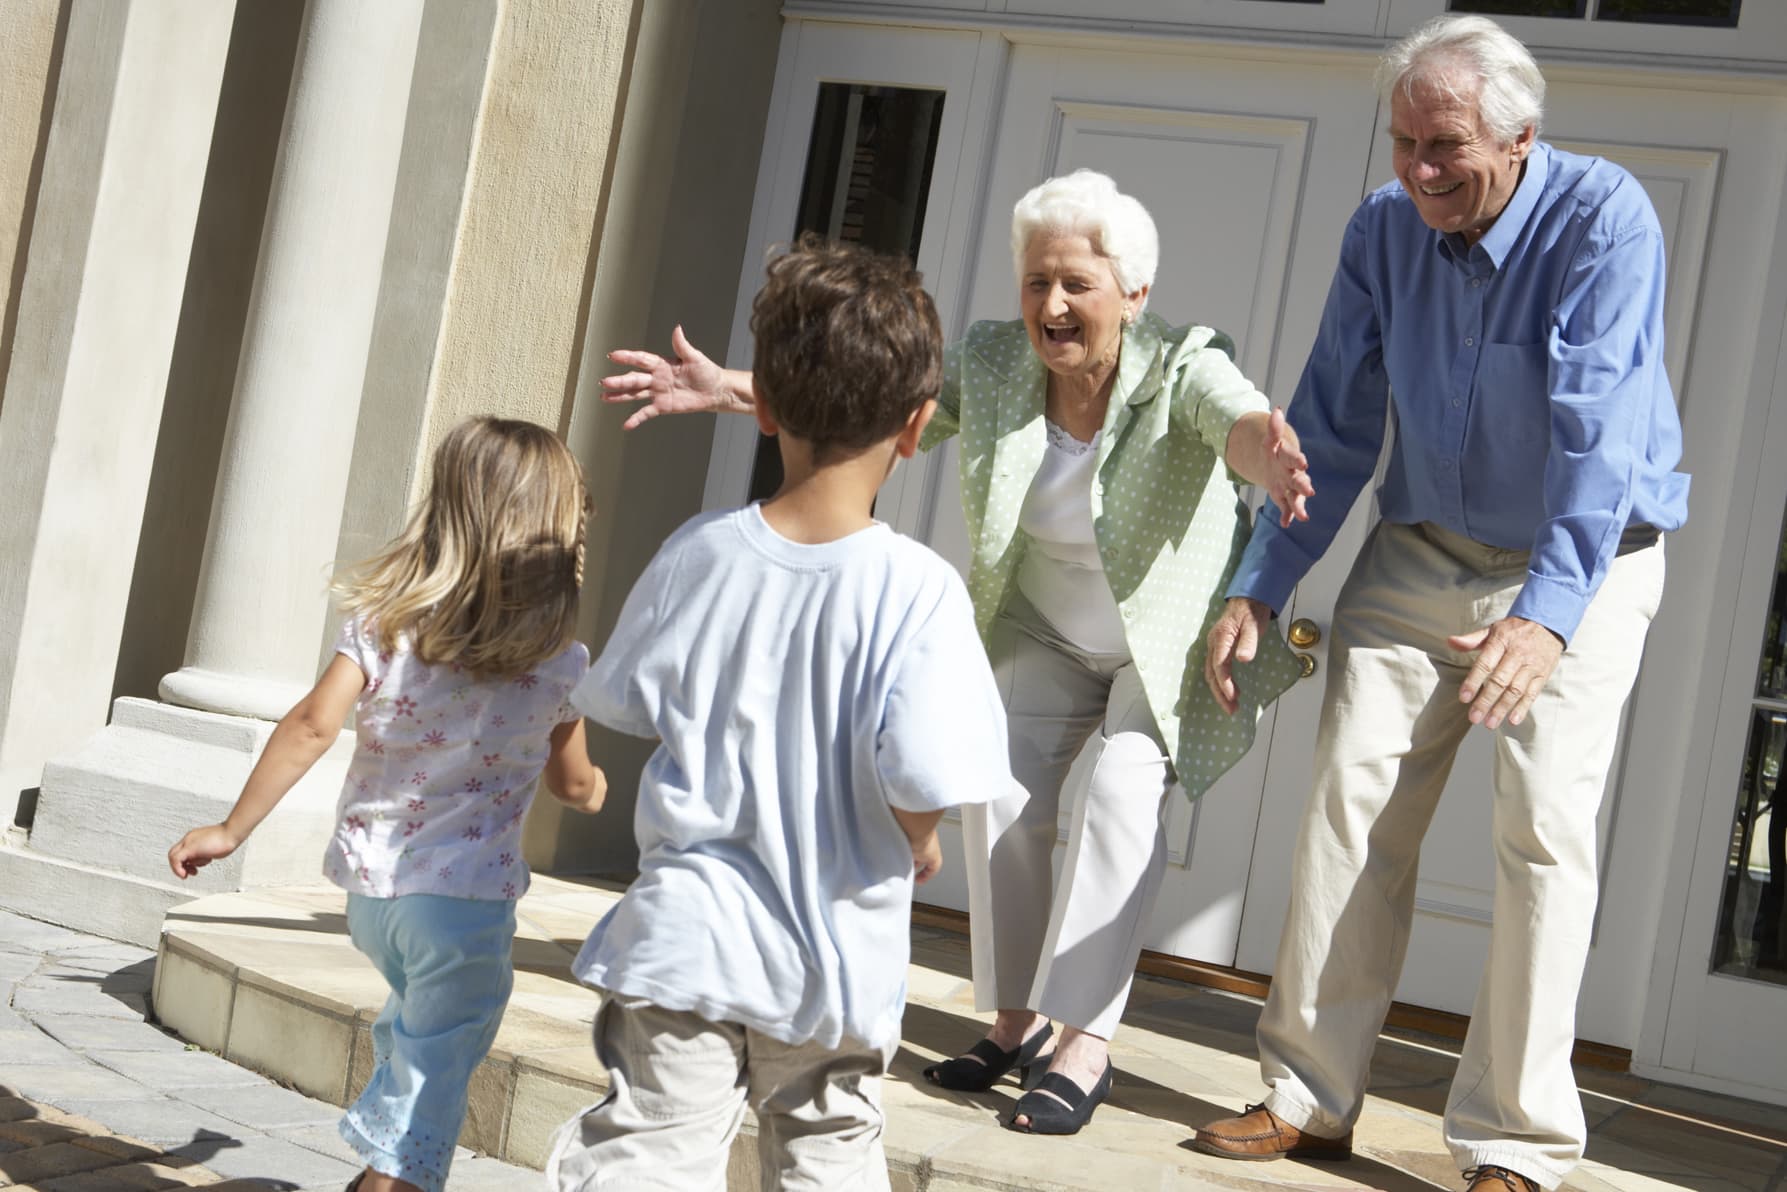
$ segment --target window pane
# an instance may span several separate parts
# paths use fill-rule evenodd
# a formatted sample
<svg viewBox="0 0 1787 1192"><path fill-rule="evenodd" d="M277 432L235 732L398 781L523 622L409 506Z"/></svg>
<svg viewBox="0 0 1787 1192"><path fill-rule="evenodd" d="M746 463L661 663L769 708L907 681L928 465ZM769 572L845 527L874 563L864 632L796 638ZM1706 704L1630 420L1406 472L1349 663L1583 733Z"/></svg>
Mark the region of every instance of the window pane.
<svg viewBox="0 0 1787 1192"><path fill-rule="evenodd" d="M1743 0L1601 0L1597 15L1600 20L1724 27L1736 27Z"/></svg>
<svg viewBox="0 0 1787 1192"><path fill-rule="evenodd" d="M820 87L793 237L812 230L828 238L862 244L877 251L917 259L945 98L943 91L843 83L822 83ZM773 437L760 435L749 490L750 501L772 496L783 480L779 450Z"/></svg>
<svg viewBox="0 0 1787 1192"><path fill-rule="evenodd" d="M1524 16L1575 19L1585 15L1586 0L1449 0L1448 11L1506 16Z"/></svg>
<svg viewBox="0 0 1787 1192"><path fill-rule="evenodd" d="M1787 920L1782 911L1787 898L1787 785L1783 784L1782 748L1787 744L1787 715L1761 708L1754 711L1741 784L1737 796L1711 966L1715 973L1787 984Z"/></svg>

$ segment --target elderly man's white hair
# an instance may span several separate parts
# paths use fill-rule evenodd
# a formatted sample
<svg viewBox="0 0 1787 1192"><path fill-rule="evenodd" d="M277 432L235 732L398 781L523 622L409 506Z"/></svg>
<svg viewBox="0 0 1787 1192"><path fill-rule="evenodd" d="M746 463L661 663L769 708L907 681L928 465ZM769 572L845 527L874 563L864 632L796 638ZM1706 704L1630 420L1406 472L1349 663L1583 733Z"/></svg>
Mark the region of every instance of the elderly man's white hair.
<svg viewBox="0 0 1787 1192"><path fill-rule="evenodd" d="M1379 93L1388 101L1398 87L1409 97L1416 82L1434 85L1457 98L1468 98L1469 84L1476 81L1478 109L1487 128L1501 142L1513 141L1529 125L1537 132L1542 120L1546 83L1527 47L1490 18L1474 15L1448 15L1434 18L1391 46L1381 61L1376 75Z"/></svg>
<svg viewBox="0 0 1787 1192"><path fill-rule="evenodd" d="M1011 236L1015 273L1022 283L1028 246L1038 234L1085 235L1096 253L1110 261L1118 286L1127 295L1152 284L1158 263L1159 243L1155 223L1140 201L1119 191L1112 178L1084 167L1068 175L1051 178L1026 193L1014 207Z"/></svg>

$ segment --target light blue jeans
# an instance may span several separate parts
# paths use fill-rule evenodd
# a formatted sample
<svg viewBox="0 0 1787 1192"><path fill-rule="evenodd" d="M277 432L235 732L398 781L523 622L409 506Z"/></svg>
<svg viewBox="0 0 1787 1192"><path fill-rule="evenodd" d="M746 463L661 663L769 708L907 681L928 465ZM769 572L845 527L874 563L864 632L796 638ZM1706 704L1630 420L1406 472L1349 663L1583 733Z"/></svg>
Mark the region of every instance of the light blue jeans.
<svg viewBox="0 0 1787 1192"><path fill-rule="evenodd" d="M388 899L348 895L348 920L352 941L375 965L391 986L391 995L372 1027L375 1067L366 1087L341 1120L340 1134L373 1170L410 1182L427 1192L443 1192L466 1111L470 1076L491 1047L513 986L512 947L515 924L515 902L414 894Z"/></svg>

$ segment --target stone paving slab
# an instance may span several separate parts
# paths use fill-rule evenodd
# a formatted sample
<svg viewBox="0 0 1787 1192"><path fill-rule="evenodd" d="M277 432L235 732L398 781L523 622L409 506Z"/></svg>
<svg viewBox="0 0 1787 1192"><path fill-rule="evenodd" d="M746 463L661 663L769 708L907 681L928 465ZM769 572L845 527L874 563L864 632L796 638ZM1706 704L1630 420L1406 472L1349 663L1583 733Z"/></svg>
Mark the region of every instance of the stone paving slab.
<svg viewBox="0 0 1787 1192"><path fill-rule="evenodd" d="M145 1019L143 993L153 979L154 953L0 912L0 1065L0 1188L7 1192L120 1192L201 1185L218 1192L338 1192L362 1165L334 1130L337 1108L300 1095L238 1065L198 1050ZM494 1192L539 1188L538 1172L466 1154L452 1176L452 1192L487 1188ZM53 1008L40 1010L46 993Z"/></svg>

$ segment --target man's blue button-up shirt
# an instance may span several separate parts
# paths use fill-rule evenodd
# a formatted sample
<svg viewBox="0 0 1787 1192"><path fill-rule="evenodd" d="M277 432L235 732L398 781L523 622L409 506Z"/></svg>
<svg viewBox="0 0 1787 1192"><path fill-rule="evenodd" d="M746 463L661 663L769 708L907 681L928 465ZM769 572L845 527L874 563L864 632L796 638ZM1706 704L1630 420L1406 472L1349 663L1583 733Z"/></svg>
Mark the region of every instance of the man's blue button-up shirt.
<svg viewBox="0 0 1787 1192"><path fill-rule="evenodd" d="M1544 624L1568 641L1601 582L1628 525L1674 531L1686 521L1689 477L1677 471L1682 434L1663 359L1664 243L1654 211L1639 182L1616 164L1536 144L1509 204L1477 244L1427 228L1398 183L1368 195L1349 223L1314 347L1287 414L1308 457L1315 491L1309 521L1281 529L1271 511L1260 518L1228 593L1284 609L1297 582L1327 548L1379 461L1391 404L1396 427L1387 473L1378 495L1382 518L1397 523L1432 522L1487 545L1532 551L1528 577L1509 614Z"/></svg>

